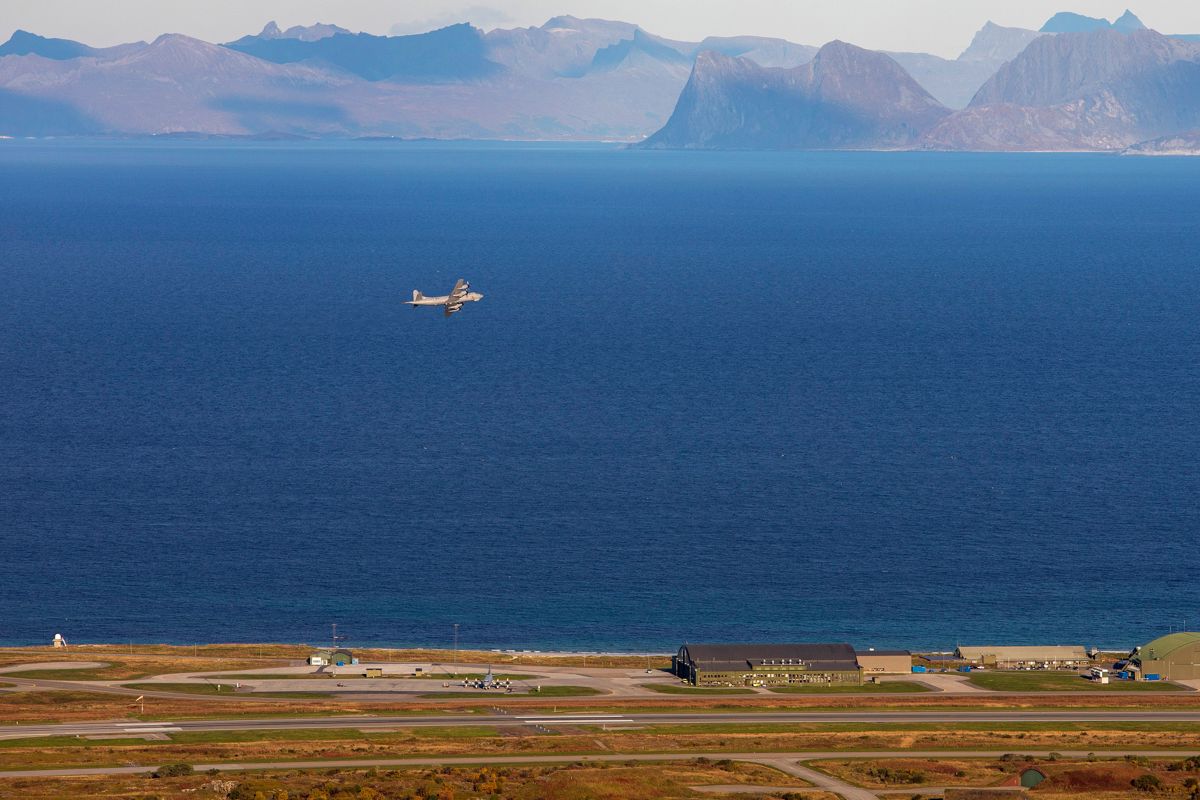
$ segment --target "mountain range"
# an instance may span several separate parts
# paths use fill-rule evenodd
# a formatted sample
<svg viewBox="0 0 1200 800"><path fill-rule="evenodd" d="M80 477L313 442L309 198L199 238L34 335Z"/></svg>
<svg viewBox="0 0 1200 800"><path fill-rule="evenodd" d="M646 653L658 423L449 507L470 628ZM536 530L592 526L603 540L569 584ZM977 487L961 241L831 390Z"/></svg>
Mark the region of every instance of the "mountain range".
<svg viewBox="0 0 1200 800"><path fill-rule="evenodd" d="M338 137L361 136L645 141L649 147L837 147L1011 149L1113 149L1195 128L1197 43L1148 31L1130 11L1114 22L1058 13L1039 31L986 24L955 60L922 53L878 53L835 41L820 48L765 36L713 37L691 43L656 36L631 23L560 16L537 27L484 31L464 23L410 36L373 36L326 23L282 29L272 21L258 33L219 45L176 34L105 48L18 31L0 49L0 136L173 134Z"/></svg>
<svg viewBox="0 0 1200 800"><path fill-rule="evenodd" d="M926 146L968 149L1100 150L1122 149L1143 141L1200 127L1200 44L1167 37L1149 30L1136 30L1126 35L1110 28L1081 33L1067 33L1035 40L1017 58L1003 66L978 92L968 108L947 118L925 136Z"/></svg>
<svg viewBox="0 0 1200 800"><path fill-rule="evenodd" d="M950 110L924 90L894 57L834 43L823 48L812 64L792 69L767 69L745 59L699 58L670 120L641 145L647 147L694 148L830 148L977 150L1121 150L1145 141L1200 129L1200 44L1139 28L1125 34L1108 25L1088 32L1038 36L982 85L964 110ZM854 55L825 61L826 52Z"/></svg>

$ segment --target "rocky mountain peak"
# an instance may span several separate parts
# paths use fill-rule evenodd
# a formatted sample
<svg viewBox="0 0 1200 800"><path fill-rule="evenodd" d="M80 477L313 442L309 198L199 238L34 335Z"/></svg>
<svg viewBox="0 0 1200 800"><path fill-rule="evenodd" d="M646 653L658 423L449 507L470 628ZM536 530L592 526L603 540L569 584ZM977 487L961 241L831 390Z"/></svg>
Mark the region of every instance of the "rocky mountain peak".
<svg viewBox="0 0 1200 800"><path fill-rule="evenodd" d="M969 45L957 59L961 61L1001 63L1012 59L1027 47L1030 42L1042 35L1040 32L1026 29L1001 26L989 20L975 35Z"/></svg>
<svg viewBox="0 0 1200 800"><path fill-rule="evenodd" d="M1122 15L1112 23L1111 27L1115 30L1128 33L1133 31L1146 29L1146 27L1139 18L1127 8Z"/></svg>

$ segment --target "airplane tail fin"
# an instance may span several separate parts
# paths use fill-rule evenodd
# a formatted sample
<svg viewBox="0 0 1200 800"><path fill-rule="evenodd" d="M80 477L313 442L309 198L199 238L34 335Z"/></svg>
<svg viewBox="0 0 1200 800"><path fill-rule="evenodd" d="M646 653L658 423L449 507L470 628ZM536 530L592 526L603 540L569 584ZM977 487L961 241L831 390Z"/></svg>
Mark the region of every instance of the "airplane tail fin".
<svg viewBox="0 0 1200 800"><path fill-rule="evenodd" d="M413 301L418 301L424 298L423 294L419 290L413 289Z"/></svg>

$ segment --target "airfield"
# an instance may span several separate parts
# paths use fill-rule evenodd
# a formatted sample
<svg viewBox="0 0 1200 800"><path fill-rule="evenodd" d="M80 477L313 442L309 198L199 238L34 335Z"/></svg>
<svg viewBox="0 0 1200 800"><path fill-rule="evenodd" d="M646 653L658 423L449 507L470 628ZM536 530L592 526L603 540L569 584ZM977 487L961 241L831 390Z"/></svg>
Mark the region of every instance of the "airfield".
<svg viewBox="0 0 1200 800"><path fill-rule="evenodd" d="M53 680L21 677L23 672L105 669L106 662L62 662L50 661L0 669L4 681L31 688L88 688L95 691L171 696L208 687L232 697L260 698L280 693L321 693L333 698L386 701L401 698L432 703L459 698L508 696L529 698L602 695L613 698L659 697L679 687L679 679L661 669L645 668L581 667L493 665L502 685L485 689L478 685L491 665L426 662L368 662L342 667L284 666L242 670L235 674L210 670L160 674L148 677L130 689L126 680ZM887 675L882 681L916 691L971 693L983 691L956 675L926 675L917 680ZM767 696L774 694L767 687L749 688L744 691ZM386 677L368 678L364 673L378 668Z"/></svg>
<svg viewBox="0 0 1200 800"><path fill-rule="evenodd" d="M291 781L294 790L307 779L295 770L388 771L397 786L435 770L508 770L563 781L592 780L596 770L625 770L659 787L646 797L951 797L957 789L941 769L949 759L980 785L1021 797L1025 789L992 785L1023 763L1052 774L1066 764L1107 774L1131 765L1169 782L1192 774L1171 764L1200 752L1200 691L1188 681L1154 686L1097 686L1069 674L1013 676L1018 690L992 691L962 674L895 675L846 691L777 691L765 686L722 690L688 687L665 671L662 657L423 652L377 653L344 668L303 664L298 648L217 646L188 648L0 649L0 798L20 786L22 797L89 795L86 786L143 790L148 779L183 796L207 797L199 787L219 773L247 780ZM1032 795L1054 798L1142 796L1126 785L1082 795L1042 787ZM189 775L149 779L147 774L168 764L186 764ZM896 773L913 782L894 787L876 778ZM687 774L685 782L667 792L662 781ZM850 764L886 765L860 775ZM478 688L490 673L494 688ZM712 763L735 765L713 772Z"/></svg>

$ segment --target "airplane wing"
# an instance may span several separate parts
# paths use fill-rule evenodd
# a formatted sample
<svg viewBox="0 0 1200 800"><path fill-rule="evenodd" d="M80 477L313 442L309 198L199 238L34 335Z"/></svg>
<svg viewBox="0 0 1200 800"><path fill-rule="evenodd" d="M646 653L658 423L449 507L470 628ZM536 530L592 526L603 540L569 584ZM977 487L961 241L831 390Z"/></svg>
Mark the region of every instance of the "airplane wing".
<svg viewBox="0 0 1200 800"><path fill-rule="evenodd" d="M469 285L465 280L460 278L448 296L445 305L445 315L447 317L461 309L466 295L469 289Z"/></svg>

